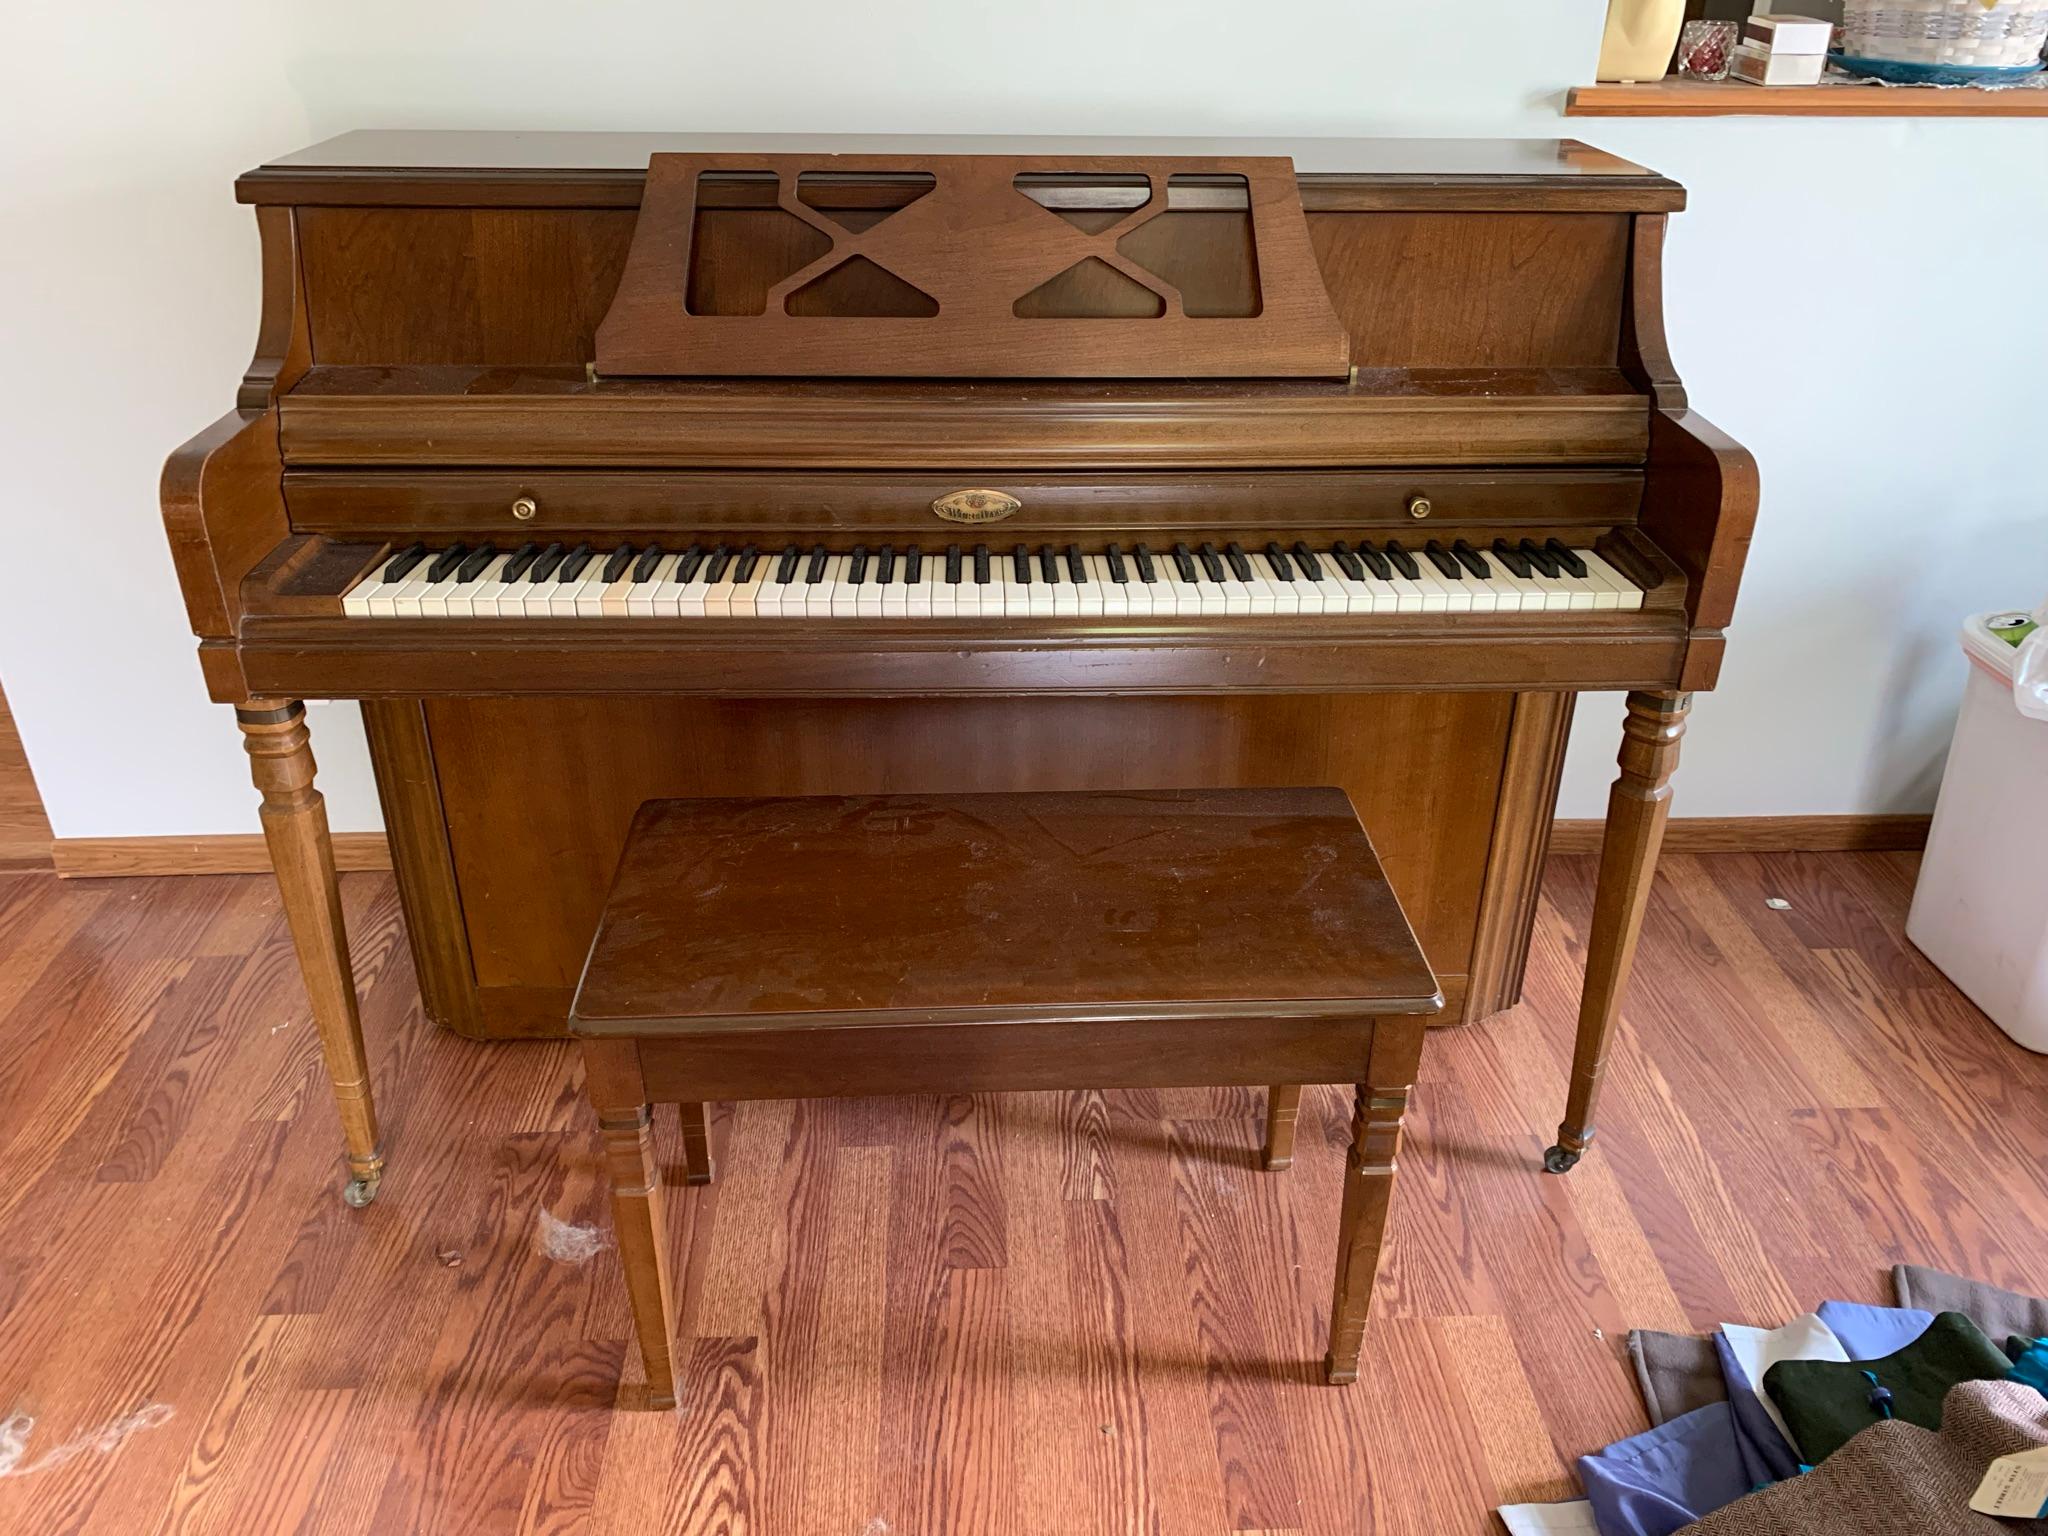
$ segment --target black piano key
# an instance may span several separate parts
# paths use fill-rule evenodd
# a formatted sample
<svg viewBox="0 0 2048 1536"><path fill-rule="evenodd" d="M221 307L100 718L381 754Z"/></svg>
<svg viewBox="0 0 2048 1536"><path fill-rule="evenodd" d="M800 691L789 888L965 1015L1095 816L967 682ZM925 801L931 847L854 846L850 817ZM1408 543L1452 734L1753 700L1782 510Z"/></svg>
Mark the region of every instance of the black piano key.
<svg viewBox="0 0 2048 1536"><path fill-rule="evenodd" d="M558 542L551 542L541 551L529 568L528 577L530 583L537 584L551 580L562 563L566 552L563 545Z"/></svg>
<svg viewBox="0 0 2048 1536"><path fill-rule="evenodd" d="M856 545L849 553L846 578L849 584L856 587L864 584L870 557L870 553L865 545Z"/></svg>
<svg viewBox="0 0 2048 1536"><path fill-rule="evenodd" d="M1319 561L1305 541L1296 541L1292 551L1296 564L1308 581L1319 581L1323 578Z"/></svg>
<svg viewBox="0 0 2048 1536"><path fill-rule="evenodd" d="M804 574L804 584L819 584L824 578L829 558L829 553L826 547L821 543L813 546L807 562Z"/></svg>
<svg viewBox="0 0 2048 1536"><path fill-rule="evenodd" d="M705 586L715 584L724 579L727 569L733 561L734 553L729 545L720 544L713 551L704 569L703 579Z"/></svg>
<svg viewBox="0 0 2048 1536"><path fill-rule="evenodd" d="M1532 568L1529 561L1513 546L1504 538L1495 538L1492 547L1492 553L1514 576L1527 579L1531 574Z"/></svg>
<svg viewBox="0 0 2048 1536"><path fill-rule="evenodd" d="M786 547L780 554L773 579L777 584L786 585L794 581L800 554L798 548L793 544Z"/></svg>
<svg viewBox="0 0 2048 1536"><path fill-rule="evenodd" d="M1276 541L1270 541L1262 553L1272 573L1278 580L1291 583L1294 579L1294 572L1286 554Z"/></svg>
<svg viewBox="0 0 2048 1536"><path fill-rule="evenodd" d="M707 557L708 552L703 546L692 543L681 555L674 574L675 581L679 584L687 585L696 575Z"/></svg>
<svg viewBox="0 0 2048 1536"><path fill-rule="evenodd" d="M1177 542L1171 553L1176 570L1182 582L1195 583L1199 580L1192 551L1185 542Z"/></svg>
<svg viewBox="0 0 2048 1536"><path fill-rule="evenodd" d="M1225 570L1221 557L1212 542L1204 542L1197 550L1205 574L1211 582L1221 584L1227 579Z"/></svg>
<svg viewBox="0 0 2048 1536"><path fill-rule="evenodd" d="M922 565L923 557L921 547L916 544L908 547L905 553L904 579L906 584L915 585L922 580Z"/></svg>
<svg viewBox="0 0 2048 1536"><path fill-rule="evenodd" d="M1050 545L1042 545L1039 554L1039 561L1042 578L1048 585L1058 585L1060 578L1056 554Z"/></svg>
<svg viewBox="0 0 2048 1536"><path fill-rule="evenodd" d="M438 584L458 569L470 551L465 545L456 544L437 556L429 567L427 573L427 581Z"/></svg>
<svg viewBox="0 0 2048 1536"><path fill-rule="evenodd" d="M944 580L948 584L958 585L961 581L963 572L961 547L957 544L948 545L945 554Z"/></svg>
<svg viewBox="0 0 2048 1536"><path fill-rule="evenodd" d="M381 574L381 581L394 582L404 577L426 558L427 550L423 543L415 542L392 557Z"/></svg>
<svg viewBox="0 0 2048 1536"><path fill-rule="evenodd" d="M498 554L493 543L486 542L478 548L458 567L456 578L459 583L470 583L478 579Z"/></svg>
<svg viewBox="0 0 2048 1536"><path fill-rule="evenodd" d="M1071 544L1066 548L1065 557L1067 568L1071 582L1076 585L1086 585L1089 579L1083 556L1078 545Z"/></svg>
<svg viewBox="0 0 2048 1536"><path fill-rule="evenodd" d="M1128 573L1123 552L1119 545L1112 543L1105 549L1105 562L1111 578L1115 584L1122 585L1128 584Z"/></svg>
<svg viewBox="0 0 2048 1536"><path fill-rule="evenodd" d="M644 583L651 580L657 568L665 556L665 552L658 543L653 543L641 552L633 563L632 578L635 583Z"/></svg>
<svg viewBox="0 0 2048 1536"><path fill-rule="evenodd" d="M1540 575L1554 579L1562 575L1562 566L1551 557L1548 552L1526 537L1519 541L1518 548Z"/></svg>
<svg viewBox="0 0 2048 1536"><path fill-rule="evenodd" d="M987 545L977 545L973 553L974 565L974 582L978 585L988 585L991 579L990 552Z"/></svg>
<svg viewBox="0 0 2048 1536"><path fill-rule="evenodd" d="M607 585L616 582L624 575L627 568L633 561L636 552L631 545L621 545L607 558L602 570L602 576Z"/></svg>
<svg viewBox="0 0 2048 1536"><path fill-rule="evenodd" d="M1431 562L1444 577L1454 580L1463 580L1464 570L1453 554L1444 548L1440 541L1433 539L1427 542L1424 552Z"/></svg>
<svg viewBox="0 0 2048 1536"><path fill-rule="evenodd" d="M1032 564L1028 549L1023 543L1014 547L1012 558L1013 562L1012 578L1014 585L1027 586L1032 582Z"/></svg>
<svg viewBox="0 0 2048 1536"><path fill-rule="evenodd" d="M897 557L893 545L885 544L877 551L875 577L878 585L888 586L893 581Z"/></svg>
<svg viewBox="0 0 2048 1536"><path fill-rule="evenodd" d="M1464 539L1457 539L1451 547L1455 559L1477 578L1486 579L1491 576L1491 570L1484 557Z"/></svg>
<svg viewBox="0 0 2048 1536"><path fill-rule="evenodd" d="M1413 581L1421 576L1420 568L1413 556L1396 540L1387 540L1384 546L1385 555L1401 576Z"/></svg>
<svg viewBox="0 0 2048 1536"><path fill-rule="evenodd" d="M1582 558L1553 536L1545 541L1544 549L1561 568L1575 578L1585 578L1588 574L1588 568Z"/></svg>
<svg viewBox="0 0 2048 1536"><path fill-rule="evenodd" d="M1154 584L1158 580L1151 552L1146 544L1140 543L1134 546L1133 554L1140 580L1147 584Z"/></svg>
<svg viewBox="0 0 2048 1536"><path fill-rule="evenodd" d="M581 577L595 554L588 544L578 544L563 560L559 573L559 579L563 582L575 581Z"/></svg>
<svg viewBox="0 0 2048 1536"><path fill-rule="evenodd" d="M509 558L500 575L500 580L508 584L519 580L528 570L540 552L540 547L536 542L529 541L522 544Z"/></svg>
<svg viewBox="0 0 2048 1536"><path fill-rule="evenodd" d="M1331 553L1343 574L1353 581L1363 581L1365 574L1364 567L1358 556L1345 541L1340 540L1333 544Z"/></svg>
<svg viewBox="0 0 2048 1536"><path fill-rule="evenodd" d="M1393 576L1393 568L1383 554L1369 542L1361 541L1357 548L1357 555L1373 576L1382 581L1390 581Z"/></svg>
<svg viewBox="0 0 2048 1536"><path fill-rule="evenodd" d="M1240 543L1232 541L1226 544L1224 553L1233 574L1240 583L1249 582L1254 575L1247 555Z"/></svg>

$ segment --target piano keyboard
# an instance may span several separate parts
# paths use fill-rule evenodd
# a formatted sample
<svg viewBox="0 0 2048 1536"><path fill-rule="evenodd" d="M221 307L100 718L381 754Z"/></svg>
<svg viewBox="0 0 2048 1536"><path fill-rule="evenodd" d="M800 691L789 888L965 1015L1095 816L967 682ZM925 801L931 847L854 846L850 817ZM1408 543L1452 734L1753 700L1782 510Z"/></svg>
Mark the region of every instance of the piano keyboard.
<svg viewBox="0 0 2048 1536"><path fill-rule="evenodd" d="M1142 543L1085 554L1078 547L858 545L847 551L812 545L694 544L674 551L655 544L604 551L529 543L507 552L487 543L430 551L418 543L389 558L342 596L345 614L372 618L797 617L815 618L1164 617L1330 613L1552 612L1640 609L1643 590L1591 549L1570 549L1558 540L1497 540L1483 553L1463 539L1411 551L1398 542L1269 543L1252 551L1235 542L1153 549Z"/></svg>

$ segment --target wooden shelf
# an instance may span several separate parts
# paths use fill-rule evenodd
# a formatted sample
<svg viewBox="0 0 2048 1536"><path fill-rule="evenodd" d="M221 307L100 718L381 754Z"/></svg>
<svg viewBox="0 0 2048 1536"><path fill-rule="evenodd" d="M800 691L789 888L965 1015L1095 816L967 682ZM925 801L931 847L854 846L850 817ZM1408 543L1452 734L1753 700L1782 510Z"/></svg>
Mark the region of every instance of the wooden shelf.
<svg viewBox="0 0 2048 1536"><path fill-rule="evenodd" d="M1761 87L1737 81L1708 82L1670 77L1660 81L1573 87L1568 93L1564 115L1582 117L1694 117L1736 115L1870 117L2048 117L2048 88L2025 87L2003 89L1907 87L1848 84Z"/></svg>

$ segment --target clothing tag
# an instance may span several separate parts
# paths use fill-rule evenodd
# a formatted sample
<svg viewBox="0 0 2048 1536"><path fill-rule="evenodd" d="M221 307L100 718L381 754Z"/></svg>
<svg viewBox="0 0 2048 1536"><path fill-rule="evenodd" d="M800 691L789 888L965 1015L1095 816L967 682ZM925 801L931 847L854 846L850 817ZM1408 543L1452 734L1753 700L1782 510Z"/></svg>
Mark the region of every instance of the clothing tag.
<svg viewBox="0 0 2048 1536"><path fill-rule="evenodd" d="M2000 1457L1993 1461L1969 1502L1970 1510L1993 1516L2032 1519L2048 1515L2048 1446Z"/></svg>

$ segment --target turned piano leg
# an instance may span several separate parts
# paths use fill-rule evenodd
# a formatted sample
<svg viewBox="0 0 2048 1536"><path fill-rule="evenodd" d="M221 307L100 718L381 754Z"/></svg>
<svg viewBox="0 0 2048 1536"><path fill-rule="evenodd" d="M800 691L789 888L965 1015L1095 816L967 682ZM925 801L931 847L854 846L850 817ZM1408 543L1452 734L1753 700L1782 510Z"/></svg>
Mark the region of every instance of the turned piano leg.
<svg viewBox="0 0 2048 1536"><path fill-rule="evenodd" d="M1556 1143L1545 1152L1545 1170L1561 1174L1573 1168L1593 1138L1595 1104L1646 908L1669 809L1671 786L1690 703L1690 694L1631 692L1627 697L1619 775L1611 789L1590 932L1567 1105Z"/></svg>
<svg viewBox="0 0 2048 1536"><path fill-rule="evenodd" d="M353 1207L367 1206L375 1196L383 1166L324 800L314 785L315 766L301 702L256 700L236 711L256 786L262 794L261 819L342 1125L350 1178L343 1197Z"/></svg>
<svg viewBox="0 0 2048 1536"><path fill-rule="evenodd" d="M1341 1203L1337 1266L1333 1288L1326 1376L1333 1386L1355 1382L1389 1215L1406 1108L1420 1058L1424 1028L1421 1018L1400 1017L1376 1020L1365 1080L1355 1090L1351 1146L1346 1159Z"/></svg>

